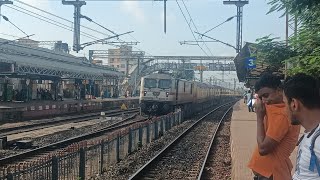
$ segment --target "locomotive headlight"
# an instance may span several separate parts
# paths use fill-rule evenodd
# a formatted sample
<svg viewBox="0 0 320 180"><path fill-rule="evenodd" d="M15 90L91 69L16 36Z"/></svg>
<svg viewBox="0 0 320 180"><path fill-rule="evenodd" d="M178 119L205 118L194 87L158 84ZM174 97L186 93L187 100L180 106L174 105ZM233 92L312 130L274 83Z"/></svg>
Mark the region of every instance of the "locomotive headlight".
<svg viewBox="0 0 320 180"><path fill-rule="evenodd" d="M144 96L146 96L147 92L148 91L144 91Z"/></svg>
<svg viewBox="0 0 320 180"><path fill-rule="evenodd" d="M166 92L166 97L170 96L169 95L169 92Z"/></svg>

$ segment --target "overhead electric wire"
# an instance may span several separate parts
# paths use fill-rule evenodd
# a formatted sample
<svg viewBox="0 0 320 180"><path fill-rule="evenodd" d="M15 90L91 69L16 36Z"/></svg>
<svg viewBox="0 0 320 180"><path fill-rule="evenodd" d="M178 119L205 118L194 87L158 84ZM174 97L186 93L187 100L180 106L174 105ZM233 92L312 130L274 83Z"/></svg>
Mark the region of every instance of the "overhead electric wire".
<svg viewBox="0 0 320 180"><path fill-rule="evenodd" d="M222 25L227 22L228 22L234 18L235 17L237 16L233 16L229 18L223 22L212 28L203 33L204 34L206 34L216 28ZM198 32L199 32L199 31L198 30Z"/></svg>
<svg viewBox="0 0 320 180"><path fill-rule="evenodd" d="M26 9L15 5L14 6L24 10L31 13L36 14L36 15L54 22L57 23L58 23L58 25L53 23L51 23L45 20L44 21L62 28L73 32L73 29L71 28L67 25L51 19L47 17L43 16L39 14ZM71 23L73 24L73 22L69 20L56 15L52 13L48 12L36 7L20 1L18 0L16 1L19 2L25 5L46 13ZM102 39L95 36L89 34L82 31L81 32L80 34L91 39L95 40ZM80 25L85 28L99 33L108 36L106 37L110 37L110 35L106 34L96 30ZM23 12L38 19L43 20L43 19L36 17L25 12ZM66 27L61 27L61 25L64 26ZM12 8L13 9L17 10L18 9ZM19 11L22 12L21 10Z"/></svg>
<svg viewBox="0 0 320 180"><path fill-rule="evenodd" d="M0 33L1 34L7 36L18 38L20 37L18 36L12 35L4 33Z"/></svg>
<svg viewBox="0 0 320 180"><path fill-rule="evenodd" d="M96 22L90 18L86 16L83 16L84 18L91 22L92 22L100 27L101 27L106 30L114 34L114 35L118 35L118 34L111 30ZM135 49L136 49L140 51L142 51L148 54L152 56L150 53L147 53L147 52L140 49L136 47L132 47ZM124 43L125 43L125 41L119 38L117 38L119 42ZM138 42L138 41L135 37L130 34L129 34L134 40ZM119 46L117 45L110 43L110 45ZM110 37L110 36L111 35L107 36Z"/></svg>
<svg viewBox="0 0 320 180"><path fill-rule="evenodd" d="M83 16L82 17L93 23L106 30L110 32L114 35L118 35L118 34L111 30L105 27L94 21L90 18L86 16L81 15Z"/></svg>
<svg viewBox="0 0 320 180"><path fill-rule="evenodd" d="M19 0L16 0L14 1L25 5L35 9L39 11L43 12L50 15L63 20L69 22L73 24L75 22L72 22L72 21L62 17L49 12L41 9L37 7L31 5L27 3L23 2ZM99 33L108 37L110 37L110 35L102 32L100 31L98 31L89 27L83 26L85 25L79 25L82 27L89 30ZM143 50L139 48L133 46L133 48L139 50L139 51L143 51ZM135 39L133 35L129 34L134 40L138 42L139 41ZM147 55L148 54L152 56L151 54L145 51L144 51ZM109 45L118 46L118 45L113 44L109 44ZM95 37L95 40L100 39L100 38ZM122 40L122 42L124 41L119 38L120 43ZM100 23L99 26L101 27ZM104 27L103 27L104 29L106 28ZM86 34L85 32L84 34ZM91 39L93 39L92 37Z"/></svg>
<svg viewBox="0 0 320 180"><path fill-rule="evenodd" d="M200 35L208 38L216 41L228 46L233 48L235 49L237 48L229 44L219 40L206 35L202 34L198 32L194 32Z"/></svg>
<svg viewBox="0 0 320 180"><path fill-rule="evenodd" d="M30 16L38 19L53 25L57 26L66 30L74 32L72 31L74 30L67 25L61 23L57 24L52 22L50 22L52 20L49 18L48 18L44 19L40 18L42 16L36 13L32 12L33 14L37 14L37 15L33 15L27 12L25 12L21 10L8 6L5 7L7 7L15 10L28 15ZM96 37L87 33L82 32L82 36L84 36L88 38L96 40L98 39L100 39ZM39 18L36 16L40 16ZM20 8L23 9L25 8ZM48 19L47 21L46 19L47 19ZM50 21L48 21L48 20L50 20ZM60 24L62 25L59 25Z"/></svg>
<svg viewBox="0 0 320 180"><path fill-rule="evenodd" d="M14 1L25 5L40 11L55 17L63 20L73 24L74 22L65 18L62 17L49 12L36 7L21 1L18 0ZM100 31L98 31L89 27L83 25L79 25L82 27L89 30L99 33L106 36L111 36L107 34Z"/></svg>
<svg viewBox="0 0 320 180"><path fill-rule="evenodd" d="M11 43L9 42L14 42L20 39L28 38L34 35L33 33L32 35L28 35L24 37L20 37L16 39L12 40L8 40L0 43L0 46L3 45Z"/></svg>
<svg viewBox="0 0 320 180"><path fill-rule="evenodd" d="M188 14L193 25L198 32L199 32L197 27L194 22L192 17L191 14L190 14L188 9L184 2L184 0L182 0L182 2ZM204 41L203 42L203 43L206 47L212 56L214 56L210 49ZM202 37L201 38L203 41Z"/></svg>
<svg viewBox="0 0 320 180"><path fill-rule="evenodd" d="M27 36L30 36L26 33L20 28L10 21L9 18L1 14L0 15L1 16L0 19L2 16L3 19L11 24L24 34Z"/></svg>
<svg viewBox="0 0 320 180"><path fill-rule="evenodd" d="M54 20L39 14L24 8L13 4L14 5L6 6L11 8L14 9L10 6L13 6L17 8L21 9L28 12L29 13L31 13L43 18L44 18L58 24L69 27L69 26Z"/></svg>
<svg viewBox="0 0 320 180"><path fill-rule="evenodd" d="M189 28L196 42L197 40L189 23L188 22L188 21L184 13L183 12L183 11L180 6L180 5L177 0L176 1L176 2L185 20L188 25ZM208 55L201 46L200 46L198 42L197 43L199 48L208 56Z"/></svg>

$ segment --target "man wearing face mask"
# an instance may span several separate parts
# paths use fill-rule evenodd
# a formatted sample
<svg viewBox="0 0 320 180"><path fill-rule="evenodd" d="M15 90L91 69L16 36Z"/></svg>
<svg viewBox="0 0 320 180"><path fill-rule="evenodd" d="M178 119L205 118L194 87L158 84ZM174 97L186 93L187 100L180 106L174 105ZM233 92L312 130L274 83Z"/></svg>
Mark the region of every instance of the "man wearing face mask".
<svg viewBox="0 0 320 180"><path fill-rule="evenodd" d="M281 88L281 82L279 77L270 74L266 74L261 76L257 83L255 85L256 97L255 110L257 118L257 145L248 166L253 171L255 180L291 180L291 171L293 167L289 157L293 151L297 142L300 130L300 126L292 126L286 113L286 109L283 100L283 92Z"/></svg>
<svg viewBox="0 0 320 180"><path fill-rule="evenodd" d="M310 76L303 74L297 74L297 75L287 78L285 82L283 87L284 95L283 99L287 107L287 111L292 124L301 124L305 129L304 135L300 138L299 142L299 146L296 164L296 169L293 178L295 180L320 180L320 136L320 104L319 83L317 80Z"/></svg>

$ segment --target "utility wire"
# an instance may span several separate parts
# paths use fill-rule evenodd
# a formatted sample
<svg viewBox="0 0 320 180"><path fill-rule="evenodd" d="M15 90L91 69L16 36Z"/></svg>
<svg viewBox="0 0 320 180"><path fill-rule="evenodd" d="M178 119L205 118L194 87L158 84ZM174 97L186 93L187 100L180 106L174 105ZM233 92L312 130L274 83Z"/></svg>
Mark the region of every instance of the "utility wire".
<svg viewBox="0 0 320 180"><path fill-rule="evenodd" d="M18 8L22 9L28 12L49 20L54 22L58 24L51 23L47 21L44 21L57 26L62 28L73 32L73 29L71 28L67 25L51 19L47 17L43 16L39 14L26 9L15 5L12 5ZM52 13L48 12L36 7L20 1L19 0L15 0L18 2L35 9L53 16L71 23L73 24L73 22L69 20L56 15ZM102 39L95 36L89 34L82 31L81 31L83 35L84 36L94 40ZM85 28L99 33L108 36L106 37L110 37L110 35L108 34L106 34L88 27L84 26L80 25ZM92 19L89 18L85 16L83 17L92 22L93 22ZM37 18L41 20L43 20L43 19L33 16L33 17ZM26 13L27 14L31 16L30 14ZM15 8L9 7L13 9ZM65 27L61 27L61 25L63 26ZM104 27L100 25L102 27L105 29ZM16 8L15 10L17 10ZM23 11L19 11L21 12ZM24 13L26 12L23 12Z"/></svg>
<svg viewBox="0 0 320 180"><path fill-rule="evenodd" d="M90 18L86 16L82 15L81 16L81 17L86 19L91 22L95 24L108 31L115 35L119 35L118 34L107 28L94 21Z"/></svg>
<svg viewBox="0 0 320 180"><path fill-rule="evenodd" d="M65 18L62 17L49 12L36 7L31 5L18 0L14 1L25 5L40 11L55 17L63 20L73 24L74 22ZM111 36L107 34L100 31L98 31L89 27L88 27L81 25L80 26L82 27L89 30L99 33L106 36Z"/></svg>
<svg viewBox="0 0 320 180"><path fill-rule="evenodd" d="M194 32L200 35L208 38L221 43L228 46L233 48L236 49L236 47L234 47L234 46L219 40L206 35L202 34L198 32Z"/></svg>
<svg viewBox="0 0 320 180"><path fill-rule="evenodd" d="M206 34L216 28L222 25L227 22L231 21L234 17L235 17L237 16L233 16L229 18L223 22L212 28L203 33L204 34ZM199 31L198 30L198 32L199 32Z"/></svg>
<svg viewBox="0 0 320 180"><path fill-rule="evenodd" d="M14 37L15 38L19 38L19 36L12 35L4 33L0 33L1 34L7 36Z"/></svg>
<svg viewBox="0 0 320 180"><path fill-rule="evenodd" d="M188 21L180 6L180 3L179 5L178 0L176 0L176 2L185 20L188 25L189 28L196 42L197 40L189 23L188 22ZM201 46L200 46L198 42L197 43L199 48L208 56L208 55Z"/></svg>
<svg viewBox="0 0 320 180"><path fill-rule="evenodd" d="M33 33L32 35L28 35L24 37L18 38L14 40L8 40L1 43L0 42L0 46L3 45L11 43L9 42L14 42L20 39L28 38L34 35Z"/></svg>
<svg viewBox="0 0 320 180"><path fill-rule="evenodd" d="M15 10L28 15L30 16L38 19L48 23L59 27L72 32L74 31L67 25L61 23L57 24L52 22L50 22L52 20L49 18L43 19L44 18L40 18L42 16L36 13L32 12L33 14L37 14L35 15L33 15L27 12L25 12L21 10L14 8L10 6L5 6L7 7ZM98 38L96 37L87 33L82 32L82 35L88 38L96 40L100 38ZM22 8L20 9L25 9L23 8ZM37 16L41 16L39 17ZM48 19L48 20L46 20L47 19ZM50 20L50 21L48 21L49 20Z"/></svg>
<svg viewBox="0 0 320 180"><path fill-rule="evenodd" d="M114 34L114 35L118 35L118 34L111 30L92 20L92 19L86 16L82 15L82 17L86 19L91 22L92 22L97 25L110 32ZM119 37L117 38L119 42L124 43L125 41L121 39ZM138 41L135 37L130 34L129 34L134 40L138 42ZM132 47L135 49L139 50L140 51L144 51L136 47ZM146 52L145 50L144 52L150 55L151 56L152 56L151 54ZM111 44L111 45L118 46L118 45ZM108 37L110 37L109 34Z"/></svg>
<svg viewBox="0 0 320 180"><path fill-rule="evenodd" d="M59 22L57 22L58 24L51 22L49 22L53 19L48 18L37 13L35 13L31 11L25 9L18 6L21 9L25 10L34 14L35 14L37 15L33 15L29 13L23 11L9 6L7 6L7 7L15 10L28 15L38 19L44 21L48 23L59 27L69 31L73 32L73 29L71 28L69 28L69 26ZM98 40L101 39L97 37L84 32L81 32L82 36L84 36L91 39L96 40ZM141 49L137 48L135 49L137 49L141 51L142 51ZM38 17L36 16L41 16L39 17ZM47 18L45 19L44 19L43 18ZM41 17L42 17L41 19L40 17ZM48 19L47 21L46 19Z"/></svg>
<svg viewBox="0 0 320 180"><path fill-rule="evenodd" d="M0 14L0 17L1 15L3 19L11 24L23 33L28 37L29 35L26 33L21 29L9 20L9 18L5 16Z"/></svg>
<svg viewBox="0 0 320 180"><path fill-rule="evenodd" d="M186 5L185 4L184 0L182 0L182 2L189 16L192 23L196 30L197 31L199 32L197 26L196 26L190 13L189 12L189 11ZM206 47L212 56L213 56L213 54L210 49L204 41L203 43ZM202 37L201 38L203 41Z"/></svg>
<svg viewBox="0 0 320 180"><path fill-rule="evenodd" d="M41 9L37 7L31 5L27 3L23 2L19 0L16 0L14 1L25 5L35 9L39 11L43 12L50 15L63 20L69 22L73 24L74 22L71 21L67 19L62 17L49 12ZM89 27L88 27L81 25L80 26L82 27L89 30L99 33L108 37L110 37L110 35L102 32L100 31L98 31ZM134 40L138 42L139 41L135 39L133 35L129 34ZM140 50L138 51L143 51L143 50L140 49L136 47L132 47L135 49ZM151 55L152 56L151 54L145 51L144 52L147 54ZM122 41L123 43L123 40L119 39L120 43ZM100 39L96 37L95 37L95 40ZM116 46L118 45L111 44L110 45ZM105 30L106 28L102 26ZM93 39L94 39L94 38L90 38ZM87 35L86 37L88 37Z"/></svg>

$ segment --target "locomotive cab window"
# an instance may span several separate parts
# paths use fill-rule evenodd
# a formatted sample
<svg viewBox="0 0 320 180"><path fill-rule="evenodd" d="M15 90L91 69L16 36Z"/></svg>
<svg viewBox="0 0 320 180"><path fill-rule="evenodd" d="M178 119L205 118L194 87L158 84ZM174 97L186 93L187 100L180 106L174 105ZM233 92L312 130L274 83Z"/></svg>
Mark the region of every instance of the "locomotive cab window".
<svg viewBox="0 0 320 180"><path fill-rule="evenodd" d="M172 81L168 79L160 79L159 81L158 88L164 89L168 89L171 88Z"/></svg>
<svg viewBox="0 0 320 180"><path fill-rule="evenodd" d="M157 86L157 80L155 79L144 79L144 87L147 88L156 88Z"/></svg>

